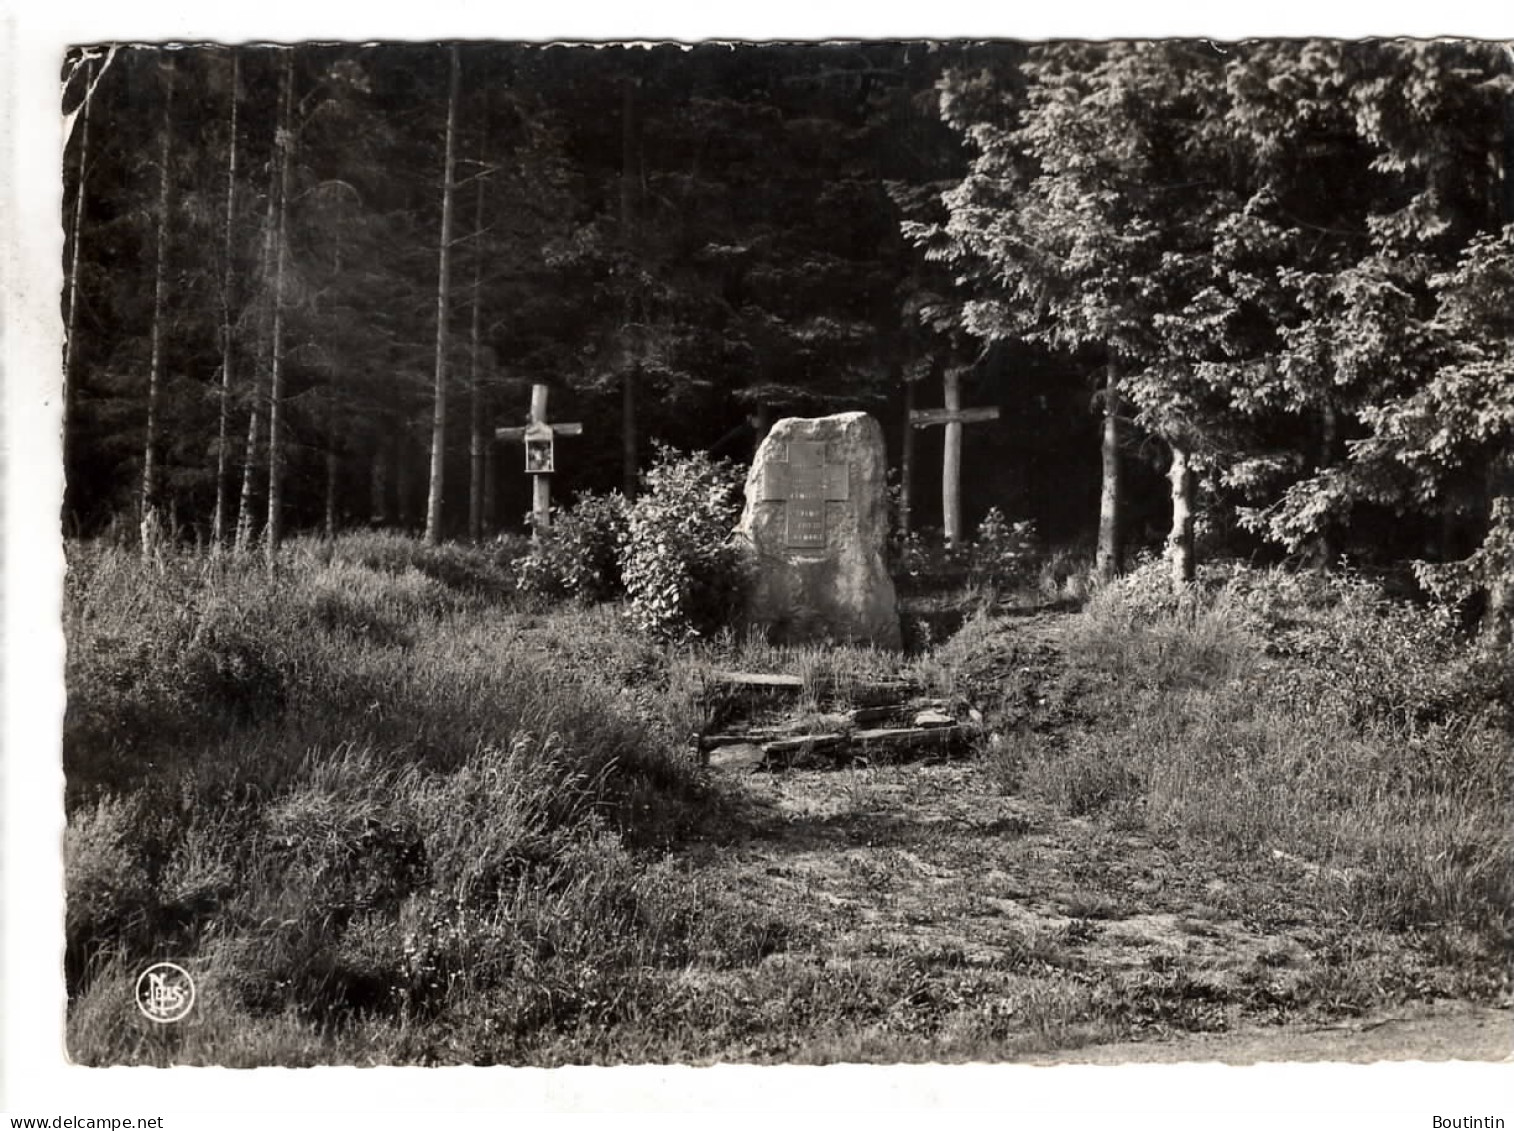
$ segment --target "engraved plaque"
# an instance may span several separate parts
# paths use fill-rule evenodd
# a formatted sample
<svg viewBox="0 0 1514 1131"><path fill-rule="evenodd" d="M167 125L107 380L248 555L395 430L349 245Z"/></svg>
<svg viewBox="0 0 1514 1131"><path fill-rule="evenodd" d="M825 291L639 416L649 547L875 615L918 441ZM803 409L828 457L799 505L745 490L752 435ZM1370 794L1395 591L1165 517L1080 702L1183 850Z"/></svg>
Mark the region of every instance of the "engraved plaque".
<svg viewBox="0 0 1514 1131"><path fill-rule="evenodd" d="M843 464L825 464L824 459L824 443L816 441L793 441L788 446L787 463L771 463L766 466L761 497L763 501L782 501L786 503L786 546L797 549L823 548L826 543L826 502L847 500L849 493L848 468Z"/></svg>

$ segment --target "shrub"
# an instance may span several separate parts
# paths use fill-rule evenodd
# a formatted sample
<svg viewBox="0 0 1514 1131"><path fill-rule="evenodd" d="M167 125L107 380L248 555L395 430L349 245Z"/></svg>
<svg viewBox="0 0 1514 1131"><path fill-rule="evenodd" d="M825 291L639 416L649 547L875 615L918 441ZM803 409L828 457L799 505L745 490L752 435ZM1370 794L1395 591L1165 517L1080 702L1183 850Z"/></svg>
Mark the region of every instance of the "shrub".
<svg viewBox="0 0 1514 1131"><path fill-rule="evenodd" d="M969 552L973 579L977 582L1006 587L1017 587L1028 581L1038 556L1033 521L1010 523L997 507L991 507L982 520Z"/></svg>
<svg viewBox="0 0 1514 1131"><path fill-rule="evenodd" d="M579 496L572 508L557 515L552 526L518 563L517 588L523 593L549 598L569 597L590 603L612 599L624 591L619 553L628 529L628 509L624 497L617 492L601 495L586 493Z"/></svg>
<svg viewBox="0 0 1514 1131"><path fill-rule="evenodd" d="M891 571L897 580L909 579L926 582L960 581L971 566L971 545L947 546L939 529L928 529L895 534L891 541Z"/></svg>
<svg viewBox="0 0 1514 1131"><path fill-rule="evenodd" d="M932 586L967 581L976 585L1018 588L1029 582L1039 555L1032 521L1010 523L998 507L991 507L984 517L973 540L947 545L940 530L933 529L893 533L889 544L891 572L897 580Z"/></svg>
<svg viewBox="0 0 1514 1131"><path fill-rule="evenodd" d="M1388 597L1374 580L1350 571L1326 574L1302 574L1234 569L1217 596L1241 612L1255 631L1266 639L1269 654L1285 662L1278 689L1288 701L1343 713L1350 726L1381 726L1404 735L1497 706L1506 694L1497 657L1470 648L1459 632L1453 607L1440 603L1421 604Z"/></svg>
<svg viewBox="0 0 1514 1131"><path fill-rule="evenodd" d="M1294 573L1222 564L1202 568L1196 584L1174 594L1161 563L1149 563L1099 591L1065 635L1074 669L1088 678L1086 710L1104 723L1085 737L1023 749L1005 776L1074 813L1112 809L1111 821L1127 815L1151 828L1209 842L1243 857L1278 849L1342 885L1341 904L1366 920L1398 929L1450 921L1505 945L1510 926L1508 865L1509 733L1505 674L1457 631L1448 609L1388 598L1377 583L1356 573Z"/></svg>
<svg viewBox="0 0 1514 1131"><path fill-rule="evenodd" d="M736 501L740 473L728 460L712 460L704 454L682 456L670 447L660 446L654 466L644 475L645 490L630 508L623 544L623 569L631 619L638 628L659 639L680 640L710 635L733 621L744 583L742 559L732 534L740 512Z"/></svg>

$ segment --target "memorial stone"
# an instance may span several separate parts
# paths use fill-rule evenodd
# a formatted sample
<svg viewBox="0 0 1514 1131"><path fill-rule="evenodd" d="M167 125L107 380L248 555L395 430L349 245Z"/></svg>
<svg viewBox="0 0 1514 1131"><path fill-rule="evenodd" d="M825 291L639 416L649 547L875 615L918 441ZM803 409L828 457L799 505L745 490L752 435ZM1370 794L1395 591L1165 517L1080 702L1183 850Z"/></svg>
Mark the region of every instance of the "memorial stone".
<svg viewBox="0 0 1514 1131"><path fill-rule="evenodd" d="M886 462L883 435L877 422L862 412L820 418L779 420L759 448L746 483L746 505L738 531L752 556L753 577L746 618L777 643L848 642L898 649L901 642L896 595L883 558L887 531Z"/></svg>

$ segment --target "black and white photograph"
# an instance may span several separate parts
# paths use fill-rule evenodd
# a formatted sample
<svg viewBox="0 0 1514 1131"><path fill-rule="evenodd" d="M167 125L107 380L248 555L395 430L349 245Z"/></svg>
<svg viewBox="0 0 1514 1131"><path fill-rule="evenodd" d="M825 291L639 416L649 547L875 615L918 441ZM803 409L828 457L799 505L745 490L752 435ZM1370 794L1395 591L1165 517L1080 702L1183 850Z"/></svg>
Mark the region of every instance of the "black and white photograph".
<svg viewBox="0 0 1514 1131"><path fill-rule="evenodd" d="M1243 1065L1510 1061L1514 944L1514 45L1480 37L1020 38L558 41L503 38L73 41L60 54L56 93L57 524L61 685L58 766L63 1056L78 1068Z"/></svg>

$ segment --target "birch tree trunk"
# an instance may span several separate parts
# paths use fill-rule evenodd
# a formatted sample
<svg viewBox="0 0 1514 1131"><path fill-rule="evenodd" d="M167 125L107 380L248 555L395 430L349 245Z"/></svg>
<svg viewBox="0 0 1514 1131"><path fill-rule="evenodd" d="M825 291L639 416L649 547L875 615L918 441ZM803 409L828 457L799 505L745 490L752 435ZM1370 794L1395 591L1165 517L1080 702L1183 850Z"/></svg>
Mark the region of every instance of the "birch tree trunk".
<svg viewBox="0 0 1514 1131"><path fill-rule="evenodd" d="M263 371L269 367L271 355L268 338L259 335L258 362L251 381L249 419L243 465L234 547L235 554L244 555L252 548L255 536L255 485L261 441L264 406L264 386ZM260 256L260 277L266 281L273 272L279 215L279 191L280 171L276 154L270 162L270 177L267 197L268 203L263 229L263 244Z"/></svg>
<svg viewBox="0 0 1514 1131"><path fill-rule="evenodd" d="M249 551L253 542L254 500L254 483L260 439L262 413L260 401L261 388L255 387L250 408L247 441L244 456L240 498L234 544L235 554L244 555Z"/></svg>
<svg viewBox="0 0 1514 1131"><path fill-rule="evenodd" d="M282 539L283 530L282 513L282 426L283 377L282 358L283 305L288 248L288 198L291 157L293 112L293 50L286 48L279 133L277 214L270 368L268 463L268 508L264 545L268 566L272 570Z"/></svg>
<svg viewBox="0 0 1514 1131"><path fill-rule="evenodd" d="M429 484L424 541L432 546L440 543L444 481L447 392L446 386L450 289L450 251L454 190L455 138L460 68L458 48L453 46L450 53L450 71L445 143L442 213L438 260L437 317L434 390Z"/></svg>
<svg viewBox="0 0 1514 1131"><path fill-rule="evenodd" d="M1166 550L1174 590L1180 591L1195 579L1194 514L1195 477L1191 465L1190 452L1175 442L1172 446L1172 459L1169 471L1169 478L1172 508L1172 519Z"/></svg>
<svg viewBox="0 0 1514 1131"><path fill-rule="evenodd" d="M1106 385L1103 397L1103 423L1101 437L1101 453L1102 471L1098 536L1095 566L1096 576L1102 581L1110 581L1122 571L1122 555L1120 521L1123 497L1119 447L1120 440L1118 367L1115 362L1109 361L1107 369Z"/></svg>
<svg viewBox="0 0 1514 1131"><path fill-rule="evenodd" d="M153 318L151 328L148 396L140 506L141 516L140 536L143 555L150 554L160 535L160 519L158 513L158 470L156 460L158 413L161 382L163 325L166 288L165 264L167 252L171 179L171 121L175 76L172 61L165 63L165 94L159 155L160 179L158 195Z"/></svg>
<svg viewBox="0 0 1514 1131"><path fill-rule="evenodd" d="M231 68L226 210L223 232L223 273L221 290L222 322L222 358L218 429L216 449L216 483L211 535L212 546L218 549L225 539L229 485L229 408L232 384L233 348L232 320L233 244L237 158L238 98L240 59L234 46L231 50Z"/></svg>
<svg viewBox="0 0 1514 1131"><path fill-rule="evenodd" d="M85 179L88 167L89 132L91 92L94 76L94 59L89 59L86 65L85 86L77 167L76 189L71 232L70 263L67 284L67 306L63 368L63 437L65 469L70 448L69 439L76 389L73 367L75 353L80 264L85 194Z"/></svg>

